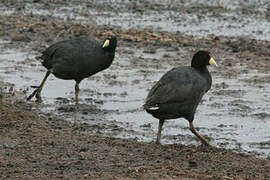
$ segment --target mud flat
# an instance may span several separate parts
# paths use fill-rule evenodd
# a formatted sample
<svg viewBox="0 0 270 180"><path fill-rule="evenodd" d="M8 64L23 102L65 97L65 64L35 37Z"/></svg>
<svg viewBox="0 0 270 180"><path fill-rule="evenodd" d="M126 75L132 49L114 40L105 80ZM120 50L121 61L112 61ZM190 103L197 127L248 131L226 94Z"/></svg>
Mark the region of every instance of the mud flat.
<svg viewBox="0 0 270 180"><path fill-rule="evenodd" d="M34 105L27 104L12 94L4 94L1 100L0 143L0 177L4 179L68 179L163 179L169 178L198 179L270 179L270 161L266 159L261 159L245 154L240 154L221 148L214 148L199 146L185 146L180 144L159 146L154 143L147 143L101 136L102 135L89 135L93 127L85 123L71 123L67 121L46 116L41 116L33 112Z"/></svg>

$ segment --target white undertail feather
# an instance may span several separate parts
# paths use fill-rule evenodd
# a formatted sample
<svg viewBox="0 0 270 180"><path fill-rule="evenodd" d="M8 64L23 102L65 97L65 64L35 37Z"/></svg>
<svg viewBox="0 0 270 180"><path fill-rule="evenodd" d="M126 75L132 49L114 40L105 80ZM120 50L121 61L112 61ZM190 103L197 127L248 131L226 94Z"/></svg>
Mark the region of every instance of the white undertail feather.
<svg viewBox="0 0 270 180"><path fill-rule="evenodd" d="M158 110L159 108L157 105L156 107L151 107L147 109L151 110Z"/></svg>

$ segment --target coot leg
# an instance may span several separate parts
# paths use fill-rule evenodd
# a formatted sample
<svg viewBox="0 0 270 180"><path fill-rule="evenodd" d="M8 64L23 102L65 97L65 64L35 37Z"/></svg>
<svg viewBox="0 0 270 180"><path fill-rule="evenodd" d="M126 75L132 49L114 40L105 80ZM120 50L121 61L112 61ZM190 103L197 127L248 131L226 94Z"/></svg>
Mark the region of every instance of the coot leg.
<svg viewBox="0 0 270 180"><path fill-rule="evenodd" d="M160 144L161 135L162 127L164 123L164 120L160 119L159 122L158 130L156 144Z"/></svg>
<svg viewBox="0 0 270 180"><path fill-rule="evenodd" d="M79 90L79 82L76 81L75 88L75 98L76 104L78 104L78 100L79 92L80 88Z"/></svg>
<svg viewBox="0 0 270 180"><path fill-rule="evenodd" d="M207 146L211 146L206 139L199 134L195 129L193 125L193 121L189 121L189 124L191 132L199 138L203 144Z"/></svg>
<svg viewBox="0 0 270 180"><path fill-rule="evenodd" d="M29 96L28 96L27 100L31 100L35 95L36 99L36 102L41 103L42 101L40 94L45 83L48 77L52 72L52 68L51 70L48 70L45 76L40 85L41 86L31 86L32 88L36 88L35 89L31 95Z"/></svg>

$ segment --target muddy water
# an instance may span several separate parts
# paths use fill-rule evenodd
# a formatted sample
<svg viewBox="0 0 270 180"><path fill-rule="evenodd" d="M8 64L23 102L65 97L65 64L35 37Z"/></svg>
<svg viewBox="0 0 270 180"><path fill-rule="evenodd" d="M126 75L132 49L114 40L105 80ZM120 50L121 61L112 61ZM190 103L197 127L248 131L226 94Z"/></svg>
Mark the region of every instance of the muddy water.
<svg viewBox="0 0 270 180"><path fill-rule="evenodd" d="M187 49L182 48L170 49L166 47L151 47L154 51L143 47L125 46L120 44L117 50L115 61L109 69L81 82L80 101L80 106L74 106L74 82L60 80L50 75L42 93L44 103L35 107L48 116L60 115L67 120L78 123L88 123L92 128L91 133L103 134L116 137L132 138L142 141L151 141L155 139L158 121L141 109L143 101L152 85L167 71L177 65L188 65L191 57L179 56L179 54L190 54ZM73 2L72 7L67 3L57 5L51 8L45 8L42 3L26 4L20 9L24 14L45 15L51 15L64 20L78 21L82 23L90 23L101 25L119 26L124 29L135 28L139 29L148 28L159 31L176 32L200 36L205 36L212 34L226 36L248 36L253 38L269 40L270 36L267 27L269 27L267 8L264 1L212 1L202 4L206 10L203 17L194 0L169 6L160 1L150 1L150 5L142 12L138 7L135 11L123 9L144 6L139 2L133 3L126 1L113 6L106 1L96 1L92 7L90 2L86 1L79 4ZM251 70L242 73L248 67L236 64L233 68L242 72L236 76L229 76L223 73L219 73L224 67L215 68L209 67L213 77L213 85L211 91L206 94L198 109L194 123L200 133L207 137L212 145L233 149L239 152L249 152L266 158L270 152L270 83L265 79L269 79L269 74ZM26 93L25 97L31 93L30 85L39 85L46 71L34 57L39 53L31 50L32 48L23 44L19 45L22 49L15 49L14 42L0 41L1 80L13 84L16 89ZM187 120L178 119L165 122L162 143L178 143L199 145L198 140L189 132ZM1 10L3 15L19 13L16 8L11 7ZM253 11L248 15L244 15L247 10ZM218 57L217 61L224 61L223 57ZM254 78L261 81L257 82L249 81ZM183 12L176 7L183 7ZM102 11L98 10L102 6Z"/></svg>
<svg viewBox="0 0 270 180"><path fill-rule="evenodd" d="M155 139L158 121L143 111L141 107L149 89L153 85L154 81L159 79L162 74L173 67L174 61L177 51L173 51L168 54L167 50L160 48L157 53L151 54L147 53L142 49L130 50L126 47L119 47L115 60L111 68L90 78L86 79L81 83L80 104L78 107L74 105L74 81L63 81L51 76L45 86L42 95L45 104L37 106L44 114L51 116L60 115L66 119L73 122L90 124L93 128L91 133L95 133L124 138L134 138L140 141L151 141ZM243 152L249 152L266 157L269 152L270 126L270 105L269 96L270 84L264 82L259 84L251 84L245 80L259 75L262 79L268 75L256 72L256 71L245 74L239 75L237 79L230 79L218 74L218 69L210 68L212 72L214 83L211 91L205 97L197 112L194 123L201 133L207 137L213 145L232 149ZM0 58L3 62L1 69L1 80L14 84L16 89L24 91L29 95L31 89L27 90L29 86L39 84L45 73L44 69L38 62L33 59L35 52L23 52L23 50L7 49L0 54ZM178 143L199 145L198 140L189 132L187 120L182 119L167 121L164 127L162 143ZM169 57L166 64L159 65L164 54ZM188 59L181 62L176 62L177 65L183 65L188 64ZM11 42L1 42L0 45L2 49ZM120 57L119 53L126 54Z"/></svg>
<svg viewBox="0 0 270 180"><path fill-rule="evenodd" d="M174 32L183 33L189 35L200 36L198 37L214 34L218 36L246 36L250 38L270 40L269 26L270 12L270 7L267 0L231 1L233 0L215 1L191 1L187 2L181 1L163 1L135 2L116 0L112 3L109 1L104 0L100 1L83 1L57 4L53 6L41 3L25 3L20 10L23 14L42 15L57 17L65 20L83 23L88 23L100 25L118 26L124 29L140 29L147 28L160 31ZM13 7L8 8L3 8L2 14L11 14L18 13L18 9Z"/></svg>

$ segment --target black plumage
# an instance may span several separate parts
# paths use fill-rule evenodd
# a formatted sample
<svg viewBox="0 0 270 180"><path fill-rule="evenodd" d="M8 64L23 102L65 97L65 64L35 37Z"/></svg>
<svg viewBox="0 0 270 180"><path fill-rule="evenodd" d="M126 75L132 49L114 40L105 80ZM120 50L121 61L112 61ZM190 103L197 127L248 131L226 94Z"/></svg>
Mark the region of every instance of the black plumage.
<svg viewBox="0 0 270 180"><path fill-rule="evenodd" d="M95 38L91 37L81 37L68 40L61 41L54 44L47 48L37 59L41 59L42 65L48 70L40 86L32 86L37 89L28 97L28 101L35 95L39 103L41 100L40 94L44 84L48 76L52 73L58 78L66 80L76 80L75 89L75 99L77 104L78 102L79 83L84 79L88 77L107 68L111 65L115 55L115 51L117 44L117 40L115 36L110 35L105 39L103 43L99 42Z"/></svg>
<svg viewBox="0 0 270 180"><path fill-rule="evenodd" d="M190 130L201 140L203 144L208 145L210 144L201 136L197 133L193 126L194 115L197 107L203 96L207 91L211 88L212 80L211 76L206 66L212 64L216 65L215 61L211 57L209 52L205 51L199 51L195 53L192 59L191 66L174 68L161 77L161 79L153 86L148 95L145 102L144 106L145 110L159 120L159 127L157 137L157 143L160 143L161 132L164 121L169 119L184 118L188 120L190 125Z"/></svg>

